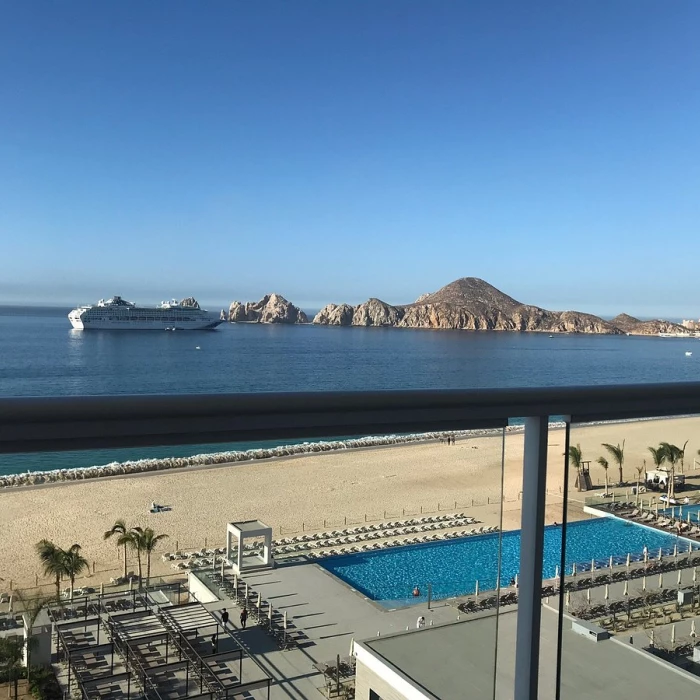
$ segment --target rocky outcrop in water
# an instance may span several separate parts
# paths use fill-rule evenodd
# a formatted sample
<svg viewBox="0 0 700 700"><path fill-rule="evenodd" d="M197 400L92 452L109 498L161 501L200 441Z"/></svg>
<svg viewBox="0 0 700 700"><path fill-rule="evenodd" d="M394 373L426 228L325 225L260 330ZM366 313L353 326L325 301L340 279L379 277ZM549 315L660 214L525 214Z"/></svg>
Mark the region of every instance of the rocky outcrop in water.
<svg viewBox="0 0 700 700"><path fill-rule="evenodd" d="M644 321L623 313L612 319L611 323L626 333L633 335L658 335L659 333L688 334L688 329L682 325L661 319Z"/></svg>
<svg viewBox="0 0 700 700"><path fill-rule="evenodd" d="M188 297L180 301L180 305L184 307L189 307L197 309L201 308L198 302L194 297Z"/></svg>
<svg viewBox="0 0 700 700"><path fill-rule="evenodd" d="M463 278L446 286L434 293L421 295L413 304L395 306L374 298L356 307L329 305L315 316L313 323L324 325L387 326L410 328L474 330L533 331L553 333L586 333L619 334L623 332L613 324L593 315L574 311L557 312L523 304L480 279L474 278Z"/></svg>
<svg viewBox="0 0 700 700"><path fill-rule="evenodd" d="M274 293L269 295L265 295L260 301L243 303L236 301L232 302L229 308L228 321L233 322L279 323L285 324L308 323L308 318L304 312L282 296Z"/></svg>
<svg viewBox="0 0 700 700"><path fill-rule="evenodd" d="M329 304L322 308L315 317L313 322L319 324L328 325L351 326L353 321L354 308L347 304Z"/></svg>

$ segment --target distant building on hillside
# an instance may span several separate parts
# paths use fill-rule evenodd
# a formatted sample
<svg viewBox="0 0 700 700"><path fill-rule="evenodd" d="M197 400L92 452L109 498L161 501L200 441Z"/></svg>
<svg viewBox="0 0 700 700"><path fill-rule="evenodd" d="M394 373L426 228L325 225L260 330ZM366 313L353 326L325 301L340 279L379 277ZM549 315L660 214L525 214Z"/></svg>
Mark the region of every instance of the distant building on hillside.
<svg viewBox="0 0 700 700"><path fill-rule="evenodd" d="M690 330L700 330L700 320L697 321L693 320L683 320L681 325L686 328Z"/></svg>

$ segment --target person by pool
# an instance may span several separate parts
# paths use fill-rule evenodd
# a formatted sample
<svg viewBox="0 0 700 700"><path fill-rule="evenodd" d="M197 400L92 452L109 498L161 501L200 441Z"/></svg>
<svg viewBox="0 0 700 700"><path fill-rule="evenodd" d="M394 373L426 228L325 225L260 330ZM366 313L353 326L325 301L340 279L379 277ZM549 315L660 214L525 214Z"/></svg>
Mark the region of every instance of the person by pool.
<svg viewBox="0 0 700 700"><path fill-rule="evenodd" d="M420 597L421 594L420 591L419 587L416 585L413 589L412 595L414 596L412 597Z"/></svg>

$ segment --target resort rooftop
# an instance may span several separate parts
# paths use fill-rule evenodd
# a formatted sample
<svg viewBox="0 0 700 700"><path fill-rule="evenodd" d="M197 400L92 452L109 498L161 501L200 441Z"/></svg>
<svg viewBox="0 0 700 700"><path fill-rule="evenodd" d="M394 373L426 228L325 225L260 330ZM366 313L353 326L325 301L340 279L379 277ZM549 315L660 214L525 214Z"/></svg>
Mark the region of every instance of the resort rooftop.
<svg viewBox="0 0 700 700"><path fill-rule="evenodd" d="M498 624L498 660L494 669L494 649L496 645L496 616L492 615L379 637L356 644L357 666L357 697L369 697L364 688L369 687L381 697L387 697L385 682L389 674L395 674L415 691L409 697L448 700L492 697L495 677L497 700L508 700L513 697L517 612L500 613ZM700 692L700 681L660 661L630 644L626 638L612 638L596 642L575 633L567 616L563 626L561 673L561 696L569 700L607 700L641 692L640 697L694 697ZM543 605L541 623L539 700L554 699L557 647L557 612Z"/></svg>

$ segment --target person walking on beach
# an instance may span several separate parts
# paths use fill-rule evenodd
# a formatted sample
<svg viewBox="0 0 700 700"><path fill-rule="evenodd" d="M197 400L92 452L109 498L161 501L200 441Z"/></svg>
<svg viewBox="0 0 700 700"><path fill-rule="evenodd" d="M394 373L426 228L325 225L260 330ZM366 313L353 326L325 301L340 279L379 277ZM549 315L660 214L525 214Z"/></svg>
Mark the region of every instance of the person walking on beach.
<svg viewBox="0 0 700 700"><path fill-rule="evenodd" d="M229 615L225 608L223 609L221 614L221 618L223 626L226 627L227 624L229 619Z"/></svg>
<svg viewBox="0 0 700 700"><path fill-rule="evenodd" d="M244 606L240 614L240 618L241 626L244 630L246 628L246 624L248 616L247 610Z"/></svg>

